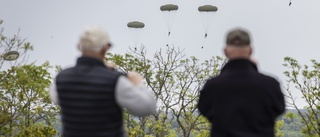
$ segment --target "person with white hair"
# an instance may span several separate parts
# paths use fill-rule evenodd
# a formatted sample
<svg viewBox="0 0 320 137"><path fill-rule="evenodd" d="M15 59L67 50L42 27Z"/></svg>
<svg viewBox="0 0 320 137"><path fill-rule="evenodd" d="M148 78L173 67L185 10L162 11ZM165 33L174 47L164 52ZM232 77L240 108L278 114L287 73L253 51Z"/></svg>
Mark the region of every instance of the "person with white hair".
<svg viewBox="0 0 320 137"><path fill-rule="evenodd" d="M123 114L123 110L124 108L134 115L139 116L146 116L156 112L156 101L152 94L152 91L143 86L142 81L142 76L135 72L129 72L128 74L124 74L109 68L115 66L115 64L110 64L106 65L104 61L106 52L108 51L111 46L108 34L101 26L90 26L81 34L78 49L82 52L82 56L78 58L75 66L65 69L58 73L52 85L51 84L50 95L52 101L60 106L62 114L63 134L64 137L78 136L87 137L123 137L127 135L124 129Z"/></svg>

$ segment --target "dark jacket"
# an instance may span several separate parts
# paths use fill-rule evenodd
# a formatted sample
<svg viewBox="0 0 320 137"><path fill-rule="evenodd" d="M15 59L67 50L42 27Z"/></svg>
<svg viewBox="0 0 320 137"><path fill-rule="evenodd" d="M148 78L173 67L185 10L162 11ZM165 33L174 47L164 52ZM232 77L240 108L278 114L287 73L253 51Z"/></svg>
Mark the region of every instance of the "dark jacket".
<svg viewBox="0 0 320 137"><path fill-rule="evenodd" d="M274 125L277 117L285 111L285 105L284 96L281 90L279 82L273 78L259 73L256 66L248 60L244 59L236 59L228 62L223 68L218 76L208 80L200 92L200 96L198 106L199 112L210 121L212 125L211 136L218 137L274 137Z"/></svg>
<svg viewBox="0 0 320 137"><path fill-rule="evenodd" d="M93 58L83 57L78 58L76 66L64 70L59 73L56 78L56 82L60 107L62 112L63 134L64 137L81 137L79 136L88 137L120 137L124 136L122 110L115 100L115 88L118 78L121 74L120 73L106 68L103 62Z"/></svg>

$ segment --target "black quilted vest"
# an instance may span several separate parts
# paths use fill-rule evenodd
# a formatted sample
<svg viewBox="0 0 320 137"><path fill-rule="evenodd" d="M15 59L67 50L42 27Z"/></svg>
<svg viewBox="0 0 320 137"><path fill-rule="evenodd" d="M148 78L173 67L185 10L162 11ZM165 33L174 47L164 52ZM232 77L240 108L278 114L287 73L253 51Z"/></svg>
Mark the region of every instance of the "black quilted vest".
<svg viewBox="0 0 320 137"><path fill-rule="evenodd" d="M111 70L104 66L103 62L93 58L85 57L78 58L76 66L62 71L56 76L56 84L58 93L59 103L62 112L63 134L64 137L120 137L124 136L123 130L122 109L117 104L115 98L115 88L118 77L122 74Z"/></svg>

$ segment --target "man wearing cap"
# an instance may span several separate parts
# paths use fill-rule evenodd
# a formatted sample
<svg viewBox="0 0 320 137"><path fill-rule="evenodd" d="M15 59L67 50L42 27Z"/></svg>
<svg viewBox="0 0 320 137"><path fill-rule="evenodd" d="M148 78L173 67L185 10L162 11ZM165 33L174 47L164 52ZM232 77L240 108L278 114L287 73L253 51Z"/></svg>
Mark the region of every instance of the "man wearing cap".
<svg viewBox="0 0 320 137"><path fill-rule="evenodd" d="M220 74L217 76L208 80L201 91L198 104L198 108L201 114L207 118L211 123L211 137L274 137L274 125L277 117L285 111L285 105L284 96L281 90L279 82L273 78L260 73L259 72L255 63L251 59L252 49L248 32L242 29L234 29L227 34L226 45L224 51L228 61L222 69Z"/></svg>
<svg viewBox="0 0 320 137"><path fill-rule="evenodd" d="M78 58L75 66L62 70L56 77L51 87L50 94L51 99L61 107L63 128L63 137L79 137L122 137L126 136L123 120L123 107L131 113L138 116L146 116L156 112L156 101L153 96L151 91L142 85L142 77L138 74L134 72L130 72L126 75L106 67L104 63L105 54L111 45L110 43L108 34L99 26L91 26L84 31L80 37L80 41L78 47L82 54L82 56Z"/></svg>

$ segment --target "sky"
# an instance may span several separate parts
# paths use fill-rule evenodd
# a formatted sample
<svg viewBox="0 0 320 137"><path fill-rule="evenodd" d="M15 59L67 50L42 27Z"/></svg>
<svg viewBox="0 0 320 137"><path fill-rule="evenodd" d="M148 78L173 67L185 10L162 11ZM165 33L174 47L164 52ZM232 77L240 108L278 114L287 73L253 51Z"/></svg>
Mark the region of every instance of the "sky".
<svg viewBox="0 0 320 137"><path fill-rule="evenodd" d="M79 36L85 27L96 24L104 27L108 32L114 45L110 52L118 54L123 54L127 52L129 46L133 46L133 42L130 31L127 27L127 23L131 21L141 21L145 23L145 27L142 32L139 41L146 46L147 50L150 55L161 48L165 48L168 31L163 13L160 10L160 6L166 4L177 4L179 7L172 24L170 43L178 47L183 48L187 56L195 56L201 60L209 59L213 56L224 56L223 51L225 40L225 36L228 31L236 27L242 27L250 31L254 52L253 56L258 62L258 66L263 74L264 73L278 78L283 85L286 79L283 73L286 69L282 66L284 57L289 56L295 58L302 64L310 64L311 59L318 59L320 48L318 44L318 38L320 30L320 0L312 0L304 1L292 0L292 5L288 6L290 0L186 0L97 0L93 1L75 0L57 0L53 1L35 0L0 0L0 19L4 20L2 27L5 27L4 34L9 36L16 34L19 28L21 36L25 38L34 45L35 50L29 53L29 61L37 60L39 64L49 60L52 65L60 65L64 68L74 65L77 58L81 55L76 48ZM198 7L207 4L218 6L218 11L214 16L208 31L208 35L205 46L201 50L202 43L204 39L204 30L200 13L197 11ZM305 105L301 98L298 102L300 107ZM300 97L299 91L295 91L295 96Z"/></svg>

